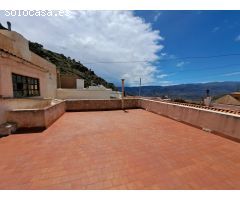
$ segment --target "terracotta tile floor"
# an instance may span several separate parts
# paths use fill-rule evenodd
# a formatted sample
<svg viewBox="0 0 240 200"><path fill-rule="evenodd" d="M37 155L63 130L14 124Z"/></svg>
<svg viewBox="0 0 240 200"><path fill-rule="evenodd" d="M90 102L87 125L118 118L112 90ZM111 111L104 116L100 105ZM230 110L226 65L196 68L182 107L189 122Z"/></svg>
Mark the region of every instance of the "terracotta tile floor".
<svg viewBox="0 0 240 200"><path fill-rule="evenodd" d="M41 133L11 135L0 139L0 189L240 189L240 144L186 125L161 116L140 109L138 110L130 110L126 113L122 111L90 112L78 112L66 113L48 129Z"/></svg>

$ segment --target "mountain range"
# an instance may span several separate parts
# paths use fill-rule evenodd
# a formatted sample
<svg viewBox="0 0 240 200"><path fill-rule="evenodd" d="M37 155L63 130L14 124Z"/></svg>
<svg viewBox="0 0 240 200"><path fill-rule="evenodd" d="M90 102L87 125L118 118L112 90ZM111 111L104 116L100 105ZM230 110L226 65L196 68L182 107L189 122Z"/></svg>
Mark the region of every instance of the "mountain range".
<svg viewBox="0 0 240 200"><path fill-rule="evenodd" d="M203 97L206 97L206 90L209 90L210 96L217 98L226 94L232 93L233 92L240 91L240 82L234 81L230 82L215 82L203 83L185 84L166 86L142 86L141 89L141 96L154 97L160 97L167 96L168 98L175 99L182 99L187 100L198 101L202 100ZM139 95L139 87L125 87L125 89L126 95L137 96ZM118 89L121 90L121 88Z"/></svg>
<svg viewBox="0 0 240 200"><path fill-rule="evenodd" d="M203 83L185 84L166 86L141 86L141 96L156 97L167 97L173 99L181 99L195 101L199 101L206 96L206 90L209 89L211 97L217 98L223 95L231 93L236 91L240 91L240 82L234 81L230 82L217 82ZM94 73L94 71L87 67L83 65L80 61L76 61L76 60L59 53L54 52L44 48L41 44L29 41L29 46L30 50L45 59L56 65L57 68L60 72L60 74L73 74L85 80L85 87L92 85L90 84L102 85L108 88L121 91L121 87L117 88L113 83L108 82ZM139 87L125 87L126 95L135 96L139 96Z"/></svg>

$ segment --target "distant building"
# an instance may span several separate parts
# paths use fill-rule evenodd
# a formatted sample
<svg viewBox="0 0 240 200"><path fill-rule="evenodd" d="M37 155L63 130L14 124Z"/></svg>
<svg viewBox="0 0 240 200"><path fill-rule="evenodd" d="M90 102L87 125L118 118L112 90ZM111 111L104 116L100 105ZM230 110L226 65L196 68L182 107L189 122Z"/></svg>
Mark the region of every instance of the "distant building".
<svg viewBox="0 0 240 200"><path fill-rule="evenodd" d="M216 102L213 103L222 104L231 105L240 106L240 92L236 92L234 93L230 93L232 94L225 95L221 97L214 101Z"/></svg>
<svg viewBox="0 0 240 200"><path fill-rule="evenodd" d="M60 99L106 99L117 98L121 98L121 92L112 91L112 89L105 88L103 85L91 86L90 86L86 88L84 86L84 79L77 79L76 77L72 76L64 76L61 80L61 85L62 87L57 89L57 98Z"/></svg>
<svg viewBox="0 0 240 200"><path fill-rule="evenodd" d="M214 101L212 104L213 107L223 109L231 110L235 110L240 111L240 92L236 92L226 95L223 96Z"/></svg>
<svg viewBox="0 0 240 200"><path fill-rule="evenodd" d="M233 92L235 93L231 93L231 97L232 96L239 101L240 101L240 92Z"/></svg>
<svg viewBox="0 0 240 200"><path fill-rule="evenodd" d="M79 77L77 75L71 74L62 74L58 77L60 77L58 83L58 88L72 89L76 89L77 85L76 86L77 80Z"/></svg>

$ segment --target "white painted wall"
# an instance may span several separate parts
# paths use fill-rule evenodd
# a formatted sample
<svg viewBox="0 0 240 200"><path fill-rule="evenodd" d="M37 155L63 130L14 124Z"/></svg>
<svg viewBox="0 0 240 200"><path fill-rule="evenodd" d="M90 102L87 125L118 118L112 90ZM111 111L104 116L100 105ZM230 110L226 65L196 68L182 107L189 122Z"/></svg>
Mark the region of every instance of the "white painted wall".
<svg viewBox="0 0 240 200"><path fill-rule="evenodd" d="M84 89L84 79L77 79L76 81L77 89Z"/></svg>
<svg viewBox="0 0 240 200"><path fill-rule="evenodd" d="M210 106L212 98L210 97L206 97L204 100L204 105L206 106Z"/></svg>
<svg viewBox="0 0 240 200"><path fill-rule="evenodd" d="M96 86L90 86L86 89L91 90L105 90L108 89L103 86L103 85L100 85Z"/></svg>
<svg viewBox="0 0 240 200"><path fill-rule="evenodd" d="M112 91L111 94L111 98L121 99L122 97L122 93L117 91Z"/></svg>
<svg viewBox="0 0 240 200"><path fill-rule="evenodd" d="M112 90L110 89L98 90L100 89L96 90L90 89L92 90L86 89L59 89L61 88L57 89L57 99L109 99L111 98Z"/></svg>

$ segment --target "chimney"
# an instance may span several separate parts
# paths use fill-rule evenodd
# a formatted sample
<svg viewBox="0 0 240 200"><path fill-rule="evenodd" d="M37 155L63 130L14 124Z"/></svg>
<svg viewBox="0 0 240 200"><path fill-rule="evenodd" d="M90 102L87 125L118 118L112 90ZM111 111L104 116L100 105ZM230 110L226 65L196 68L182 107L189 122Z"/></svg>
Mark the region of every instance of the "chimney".
<svg viewBox="0 0 240 200"><path fill-rule="evenodd" d="M11 31L11 24L8 20L7 22L8 27L8 31Z"/></svg>

